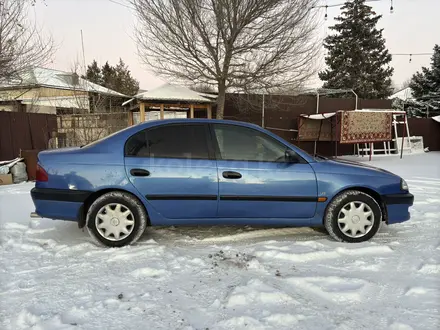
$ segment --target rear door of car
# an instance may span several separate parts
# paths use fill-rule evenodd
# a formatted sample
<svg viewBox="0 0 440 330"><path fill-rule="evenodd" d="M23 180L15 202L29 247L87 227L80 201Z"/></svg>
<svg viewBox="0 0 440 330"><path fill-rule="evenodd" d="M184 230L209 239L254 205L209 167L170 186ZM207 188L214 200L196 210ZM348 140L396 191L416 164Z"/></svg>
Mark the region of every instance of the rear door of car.
<svg viewBox="0 0 440 330"><path fill-rule="evenodd" d="M219 182L219 196L218 217L225 218L252 218L259 222L261 218L295 218L302 219L314 217L317 203L317 190L316 177L313 169L307 162L301 159L295 163L287 162L285 157L287 146L264 132L251 128L238 125L226 124L212 124L211 129L217 156L217 163Z"/></svg>
<svg viewBox="0 0 440 330"><path fill-rule="evenodd" d="M125 167L129 179L141 194L146 197L152 207L163 216L170 219L184 219L211 218L216 217L218 193L218 182L215 156L208 138L209 128L207 124L201 123L180 123L155 126L138 133L128 139L125 148Z"/></svg>

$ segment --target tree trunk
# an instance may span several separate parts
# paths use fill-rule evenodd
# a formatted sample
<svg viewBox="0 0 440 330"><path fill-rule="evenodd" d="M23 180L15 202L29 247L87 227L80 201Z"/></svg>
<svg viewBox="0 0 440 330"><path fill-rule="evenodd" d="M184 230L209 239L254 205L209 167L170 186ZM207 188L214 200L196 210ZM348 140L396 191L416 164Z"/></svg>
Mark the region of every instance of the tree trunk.
<svg viewBox="0 0 440 330"><path fill-rule="evenodd" d="M224 115L225 98L226 90L226 84L225 80L220 80L218 83L218 91L217 104L216 119L223 119Z"/></svg>

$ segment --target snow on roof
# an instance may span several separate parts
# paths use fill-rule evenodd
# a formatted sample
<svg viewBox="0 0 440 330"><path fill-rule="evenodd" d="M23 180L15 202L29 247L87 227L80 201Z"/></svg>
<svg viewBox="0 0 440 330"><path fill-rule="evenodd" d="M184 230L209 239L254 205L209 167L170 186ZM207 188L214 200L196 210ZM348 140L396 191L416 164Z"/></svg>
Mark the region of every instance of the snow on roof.
<svg viewBox="0 0 440 330"><path fill-rule="evenodd" d="M409 87L407 87L403 89L390 96L389 99L393 99L397 98L403 100L403 101L407 100L414 99L412 89Z"/></svg>
<svg viewBox="0 0 440 330"><path fill-rule="evenodd" d="M136 99L143 100L143 101L148 100L155 101L159 100L166 101L180 101L191 102L206 103L210 103L213 101L205 96L201 96L205 93L196 92L186 87L169 83L165 83L155 89L141 93L136 95L131 99L123 103L123 106L131 102Z"/></svg>
<svg viewBox="0 0 440 330"><path fill-rule="evenodd" d="M403 114L407 113L405 111L390 109L359 109L354 111L359 112L383 112L395 114Z"/></svg>
<svg viewBox="0 0 440 330"><path fill-rule="evenodd" d="M336 115L337 112L343 112L345 111L340 110L336 112L325 113L311 114L312 115L303 114L299 115L302 117L314 120L321 120L325 119L330 118ZM405 111L394 110L384 109L363 109L359 110L353 110L356 112L379 112L383 113L383 112L395 114L405 114Z"/></svg>
<svg viewBox="0 0 440 330"><path fill-rule="evenodd" d="M432 117L433 120L440 123L440 115L438 116Z"/></svg>
<svg viewBox="0 0 440 330"><path fill-rule="evenodd" d="M321 120L325 119L330 118L336 115L336 112L331 112L333 113L322 113L309 115L305 114L302 114L299 116L314 120Z"/></svg>
<svg viewBox="0 0 440 330"><path fill-rule="evenodd" d="M21 101L22 104L27 104L37 106L45 106L62 108L79 109L90 109L90 103L89 99L87 95L76 95L74 96L51 97L31 98L22 98Z"/></svg>
<svg viewBox="0 0 440 330"><path fill-rule="evenodd" d="M128 96L91 82L85 79L79 77L76 83L74 73L38 67L35 67L22 74L20 78L14 81L2 82L0 84L0 89L4 88L25 87L36 86L54 88L68 90L73 90L84 91L120 97L128 97Z"/></svg>
<svg viewBox="0 0 440 330"><path fill-rule="evenodd" d="M351 89L339 89L319 88L305 88L304 90L300 91L299 95L300 94L305 94L303 95L310 94L314 94L327 95L345 93L351 93L354 91Z"/></svg>

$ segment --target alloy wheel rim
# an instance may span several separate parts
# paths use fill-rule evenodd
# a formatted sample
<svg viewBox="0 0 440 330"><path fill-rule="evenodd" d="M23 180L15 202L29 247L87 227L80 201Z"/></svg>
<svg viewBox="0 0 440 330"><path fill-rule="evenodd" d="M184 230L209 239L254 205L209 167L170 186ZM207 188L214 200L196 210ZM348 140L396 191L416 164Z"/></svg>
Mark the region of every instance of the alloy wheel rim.
<svg viewBox="0 0 440 330"><path fill-rule="evenodd" d="M371 230L374 224L374 214L370 206L364 202L358 201L354 201L346 204L341 209L338 215L338 226L342 233L347 236L353 238L359 238L364 236L368 234Z"/></svg>
<svg viewBox="0 0 440 330"><path fill-rule="evenodd" d="M111 241L119 241L124 239L130 235L133 232L135 223L133 213L127 207L122 204L118 203L111 203L102 207L98 212L95 218L95 223L98 233L104 238Z"/></svg>

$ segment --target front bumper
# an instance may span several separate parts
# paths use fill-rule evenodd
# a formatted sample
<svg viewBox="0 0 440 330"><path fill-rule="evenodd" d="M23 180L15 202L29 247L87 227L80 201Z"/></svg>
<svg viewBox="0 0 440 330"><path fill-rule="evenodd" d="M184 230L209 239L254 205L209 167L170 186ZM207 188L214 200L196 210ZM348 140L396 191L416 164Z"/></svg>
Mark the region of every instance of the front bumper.
<svg viewBox="0 0 440 330"><path fill-rule="evenodd" d="M394 205L399 204L399 205L403 204L405 205L412 206L414 202L414 195L410 194L411 193L408 193L404 194L400 194L384 195L383 198L385 204L388 205Z"/></svg>
<svg viewBox="0 0 440 330"><path fill-rule="evenodd" d="M399 223L410 220L410 216L409 207L413 206L414 200L414 195L407 193L402 194L398 194L386 195L382 196L386 209L387 213L386 224L392 224Z"/></svg>

